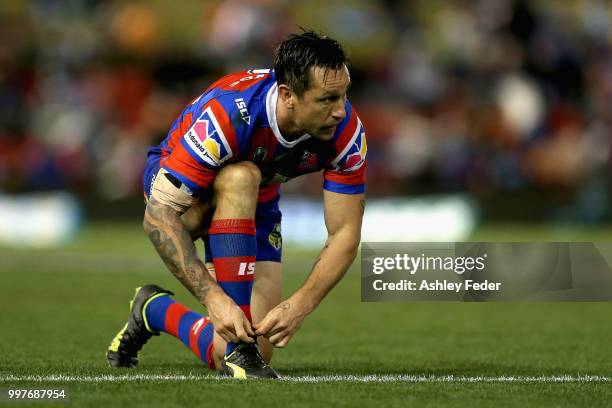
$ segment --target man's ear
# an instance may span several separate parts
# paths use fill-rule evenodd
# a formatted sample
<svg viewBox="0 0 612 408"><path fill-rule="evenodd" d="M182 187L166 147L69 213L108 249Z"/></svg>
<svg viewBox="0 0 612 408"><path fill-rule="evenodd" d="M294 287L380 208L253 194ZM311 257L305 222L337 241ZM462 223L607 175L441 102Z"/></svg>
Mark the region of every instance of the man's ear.
<svg viewBox="0 0 612 408"><path fill-rule="evenodd" d="M282 84L278 86L278 96L287 109L293 109L294 103L295 94L293 92L287 85Z"/></svg>

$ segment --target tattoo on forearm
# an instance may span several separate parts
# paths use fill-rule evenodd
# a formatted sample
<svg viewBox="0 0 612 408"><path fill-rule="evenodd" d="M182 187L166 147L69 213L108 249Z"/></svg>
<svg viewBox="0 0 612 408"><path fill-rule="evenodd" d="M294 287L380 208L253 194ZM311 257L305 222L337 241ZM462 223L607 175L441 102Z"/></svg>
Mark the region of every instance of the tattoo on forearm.
<svg viewBox="0 0 612 408"><path fill-rule="evenodd" d="M312 270L314 270L316 266L319 262L321 259L323 252L329 247L329 243L327 241L326 243L320 254L315 261L313 265Z"/></svg>
<svg viewBox="0 0 612 408"><path fill-rule="evenodd" d="M190 236L182 226L178 214L172 208L156 204L153 198L148 204L143 224L144 228L157 251L168 268L195 297L202 303L207 294L215 284L214 280L206 271L204 265L197 257L195 246Z"/></svg>

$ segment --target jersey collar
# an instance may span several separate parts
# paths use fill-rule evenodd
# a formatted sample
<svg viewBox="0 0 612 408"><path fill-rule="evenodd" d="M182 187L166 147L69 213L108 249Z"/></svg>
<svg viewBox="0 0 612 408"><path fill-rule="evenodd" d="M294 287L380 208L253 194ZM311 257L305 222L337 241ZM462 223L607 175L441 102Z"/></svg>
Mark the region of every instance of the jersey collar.
<svg viewBox="0 0 612 408"><path fill-rule="evenodd" d="M276 114L276 108L278 96L278 87L275 82L272 87L268 91L266 98L266 111L269 124L272 131L279 142L282 146L289 148L293 147L302 141L307 139L311 137L309 133L304 134L295 140L289 141L285 139L282 135L278 126Z"/></svg>

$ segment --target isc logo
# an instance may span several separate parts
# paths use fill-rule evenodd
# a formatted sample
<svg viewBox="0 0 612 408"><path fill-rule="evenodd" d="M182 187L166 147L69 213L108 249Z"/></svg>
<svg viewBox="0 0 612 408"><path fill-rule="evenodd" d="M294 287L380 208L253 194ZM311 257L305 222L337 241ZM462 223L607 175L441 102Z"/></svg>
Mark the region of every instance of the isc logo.
<svg viewBox="0 0 612 408"><path fill-rule="evenodd" d="M239 276L252 275L254 274L255 267L255 263L253 262L241 262L239 266L239 270L238 274Z"/></svg>
<svg viewBox="0 0 612 408"><path fill-rule="evenodd" d="M247 107L247 105L243 98L238 98L234 100L239 110L241 117L249 126L250 124L250 116Z"/></svg>

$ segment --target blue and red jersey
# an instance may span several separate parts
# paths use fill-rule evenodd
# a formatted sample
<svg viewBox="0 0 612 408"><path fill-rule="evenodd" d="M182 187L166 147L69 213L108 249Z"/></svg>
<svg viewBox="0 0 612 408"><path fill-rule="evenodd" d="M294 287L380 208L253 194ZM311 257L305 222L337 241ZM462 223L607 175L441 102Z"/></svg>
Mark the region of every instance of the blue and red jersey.
<svg viewBox="0 0 612 408"><path fill-rule="evenodd" d="M279 130L276 118L277 88L275 76L271 69L244 71L226 76L213 83L205 92L189 104L173 123L167 136L159 146L150 149L149 155L161 155L160 165L183 183L197 197L211 187L218 171L226 164L243 161L251 161L258 165L262 173L259 202L270 201L278 196L281 183L301 175L324 170L324 189L342 194L356 194L364 192L367 145L364 128L356 112L347 100L345 107L347 117L337 126L333 139L324 143L306 134L294 140L286 140Z"/></svg>

